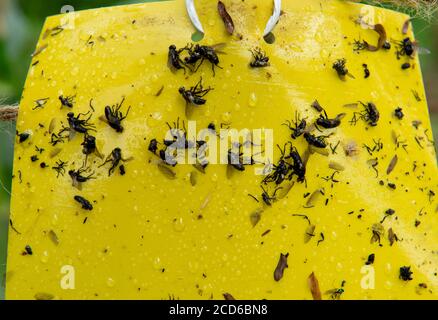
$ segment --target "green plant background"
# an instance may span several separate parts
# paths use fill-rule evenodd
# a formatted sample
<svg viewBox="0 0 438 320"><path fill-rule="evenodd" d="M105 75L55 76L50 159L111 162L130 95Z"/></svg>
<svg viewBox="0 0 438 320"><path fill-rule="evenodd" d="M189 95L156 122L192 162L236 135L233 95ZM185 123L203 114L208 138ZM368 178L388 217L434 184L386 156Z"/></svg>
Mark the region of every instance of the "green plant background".
<svg viewBox="0 0 438 320"><path fill-rule="evenodd" d="M98 7L134 3L160 1L160 0L141 1L87 0L0 0L0 104L14 103L18 102L30 62L30 55L33 51L46 16L57 14L64 5L72 5L76 11L86 9ZM6 257L9 205L9 193L11 180L13 149L15 128L14 124L0 123L0 254L0 299L3 299L4 285L4 273ZM431 50L433 54L422 56L421 60L428 100L436 140L438 132L438 39L438 26L417 19L413 22L417 38L423 46Z"/></svg>

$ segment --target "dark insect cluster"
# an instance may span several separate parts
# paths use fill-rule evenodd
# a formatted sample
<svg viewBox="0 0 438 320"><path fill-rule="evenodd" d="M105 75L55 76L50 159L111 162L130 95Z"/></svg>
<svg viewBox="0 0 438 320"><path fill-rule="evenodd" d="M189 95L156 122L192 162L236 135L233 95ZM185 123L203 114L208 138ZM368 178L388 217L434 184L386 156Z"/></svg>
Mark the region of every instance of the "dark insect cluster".
<svg viewBox="0 0 438 320"><path fill-rule="evenodd" d="M215 67L221 68L219 65L220 61L217 53L215 49L221 45L210 46L202 45L195 44L197 45L190 45L186 46L183 50L188 52L188 56L184 58L185 64L191 66L195 73L203 63L206 59L210 63L212 67L213 75L215 75Z"/></svg>
<svg viewBox="0 0 438 320"><path fill-rule="evenodd" d="M185 127L185 123L183 120L182 124L182 128L179 127L179 117L176 122L173 123L173 127L168 123L166 123L169 129L168 133L172 136L172 140L170 140L164 139L164 145L167 147L173 146L174 148L181 149L186 149L190 148L194 146L194 143L188 139L187 135L187 131Z"/></svg>
<svg viewBox="0 0 438 320"><path fill-rule="evenodd" d="M291 165L287 162L285 160L283 155L278 162L277 164L273 164L273 172L265 177L263 181L263 183L276 182L274 183L278 185L280 184L287 178L289 174L291 169Z"/></svg>
<svg viewBox="0 0 438 320"><path fill-rule="evenodd" d="M197 72L201 65L206 61L210 62L212 67L213 75L215 75L215 67L222 69L219 65L220 62L217 49L223 46L223 44L219 44L211 46L202 45L196 44L187 44L184 48L179 49L173 44L169 46L168 55L168 65L170 69L174 72L178 70L183 69L185 74L186 67L192 72Z"/></svg>
<svg viewBox="0 0 438 320"><path fill-rule="evenodd" d="M277 146L280 150L281 156L277 164L272 164L272 172L265 177L262 182L265 184L270 183L274 183L279 186L283 181L287 180L291 181L294 175L298 176L297 181L301 182L305 181L306 168L305 164L300 155L297 149L289 142L282 149L278 146ZM290 152L286 153L286 149L289 145L289 151Z"/></svg>
<svg viewBox="0 0 438 320"><path fill-rule="evenodd" d="M163 149L159 150L159 144L158 140L154 138L150 142L148 147L148 151L152 152L152 153L160 158L166 165L175 166L177 165L177 162L173 155L167 150L167 146L165 144Z"/></svg>
<svg viewBox="0 0 438 320"><path fill-rule="evenodd" d="M193 141L189 140L185 126L185 121L182 122L182 127L180 127L180 119L178 118L176 122L173 122L173 126L167 122L168 129L166 137L163 140L163 147L160 151L159 148L160 142L155 138L150 140L148 147L148 151L159 157L164 163L171 166L177 166L177 161L176 157L179 150L184 150L196 147L201 147L200 142L196 143Z"/></svg>

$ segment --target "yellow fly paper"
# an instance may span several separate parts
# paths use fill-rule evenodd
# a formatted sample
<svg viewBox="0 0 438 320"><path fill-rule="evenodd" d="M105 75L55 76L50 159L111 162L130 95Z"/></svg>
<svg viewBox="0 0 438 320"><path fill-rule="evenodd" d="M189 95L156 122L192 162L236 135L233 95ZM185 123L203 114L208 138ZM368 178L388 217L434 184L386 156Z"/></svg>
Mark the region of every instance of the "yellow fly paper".
<svg viewBox="0 0 438 320"><path fill-rule="evenodd" d="M16 130L28 138L16 143L7 268L6 295L8 299L232 299L380 299L434 299L438 298L437 169L431 129L418 56L402 39L414 37L411 28L405 36L401 29L408 16L376 7L337 1L284 1L280 19L273 32L276 40L270 45L262 38L265 25L272 13L272 2L257 0L223 0L235 26L233 36L228 33L214 1L196 1L196 8L206 34L199 45L216 46L219 62L215 69L207 58L196 72L183 64L197 51L189 46L194 30L182 0L89 10L48 18L37 45L23 93ZM255 170L261 164L235 165L210 164L204 168L190 164L167 165L158 155L166 148L168 125L195 133L209 127L217 132L226 128L273 133L271 165L281 174L280 160L287 161L286 177L260 176ZM182 69L173 72L168 66L168 51L172 43L180 56ZM251 68L252 49L269 58L267 67ZM203 89L212 89L202 97L189 90L202 79ZM296 158L289 158L291 144L307 169L304 175ZM307 122L300 136L293 122ZM384 29L387 41L375 52ZM181 91L190 102L206 102L197 106L186 102ZM309 143L327 145L323 148L309 147ZM319 104L327 113L317 111ZM241 159L237 151L231 157Z"/></svg>

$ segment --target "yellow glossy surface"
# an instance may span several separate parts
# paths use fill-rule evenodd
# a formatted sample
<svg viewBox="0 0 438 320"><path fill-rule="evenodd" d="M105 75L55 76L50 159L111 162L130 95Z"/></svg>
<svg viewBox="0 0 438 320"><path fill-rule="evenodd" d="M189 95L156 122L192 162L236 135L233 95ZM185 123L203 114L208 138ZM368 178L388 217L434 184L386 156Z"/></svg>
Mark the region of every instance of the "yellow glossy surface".
<svg viewBox="0 0 438 320"><path fill-rule="evenodd" d="M207 63L195 74L172 73L167 67L167 49L171 43L183 48L190 40L193 29L186 14L183 0L76 12L74 29L44 38L46 30L60 25L61 16L48 18L38 45L43 51L34 57L27 80L20 107L18 131L32 130L33 136L23 144L16 144L11 219L16 232L10 227L6 294L8 299L26 299L54 297L59 299L156 298L223 299L222 293L230 293L237 299L312 299L306 278L314 271L325 300L331 297L326 292L345 283L342 299L409 299L438 297L437 198L429 193L437 190L438 174L433 146L426 138L432 136L418 58L411 61L413 68L401 71L400 65L407 59L396 60L394 42L390 51L354 53L352 43L355 38L377 43L378 33L363 29L353 22L362 14L370 24L382 23L390 40L402 40L401 27L407 16L372 7L336 1L283 1L283 14L275 30L276 42L270 46L260 37L272 10L270 1L224 1L242 38L227 35L214 2L205 0L196 3L205 31L204 44L227 43L214 78ZM250 168L227 179L225 165L211 165L192 187L189 177L194 168L188 164L175 166L176 180L167 180L151 161L156 158L146 149L152 138L162 139L167 129L166 123L185 118L185 104L177 89L182 85L188 87L197 83L200 75L214 90L207 95L207 104L195 110L192 116L200 129L211 123L231 122L233 128L273 128L275 143L282 145L290 139L290 131L281 123L293 117L297 109L309 123L319 115L309 106L316 98L332 117L344 111L346 116L329 140L333 145L341 141L336 154L311 156L307 165L307 186L296 182L287 196L265 209L258 224L252 228L250 214L260 207L247 193L260 195L260 178ZM63 149L54 159L48 156L53 151L47 131L53 118L66 123L67 108L60 109L59 94L76 95L73 112L87 112L92 98L95 111L91 121L95 124L98 150L106 156L116 147L122 148L124 157L134 159L125 164L127 173L108 176L108 167L97 168L103 161L92 155L89 160L98 177L84 184L81 192L73 188L68 173L58 178L52 168L40 169L42 160L52 167L60 159L69 163L66 170L79 168L85 158L81 152L82 134L59 146ZM368 127L360 120L355 127L348 124L355 110L344 106L359 101L373 101L381 111L377 127ZM119 102L126 95L123 113L130 104L131 111L124 123L125 131L120 135L98 119L105 107ZM375 253L375 290L361 289L361 269L370 253ZM250 49L260 46L270 58L271 67L255 70L249 68ZM379 222L389 207L397 213L385 220L381 245L370 243L372 225ZM71 265L75 270L75 290L63 290L61 267ZM348 70L356 77L341 81L332 67L333 61L346 57ZM273 273L281 253L289 252L288 266L281 281L274 281ZM303 208L307 201L303 195L321 188L325 191L313 208ZM346 169L336 175L337 183L326 182L322 177L331 176L330 161L341 163ZM93 212L84 211L72 198L78 194L95 202ZM306 214L315 226L314 237L304 244L307 221L292 214ZM381 139L384 148L370 156L362 144L373 146L373 139ZM341 147L352 141L357 144L358 155L347 157ZM399 280L400 266L411 266L413 281ZM387 166L396 153L399 160L393 172L386 175ZM301 137L293 142L302 155L308 144ZM387 234L391 227L400 240L390 247ZM33 110L34 100L50 98L44 108ZM366 161L378 157L379 178ZM392 116L395 107L402 107L405 115L401 121ZM45 149L36 163L29 158L36 153L34 145ZM364 80L362 63L371 69L371 77ZM406 145L406 151L394 143L394 134ZM33 255L21 255L26 245L32 246ZM414 119L423 122L417 129L412 126ZM395 191L387 187L388 181L397 184ZM412 90L417 91L422 101L415 100ZM321 232L326 240L317 245ZM427 283L427 289L419 289L419 283ZM275 148L275 163L280 155ZM164 86L160 97L154 96Z"/></svg>

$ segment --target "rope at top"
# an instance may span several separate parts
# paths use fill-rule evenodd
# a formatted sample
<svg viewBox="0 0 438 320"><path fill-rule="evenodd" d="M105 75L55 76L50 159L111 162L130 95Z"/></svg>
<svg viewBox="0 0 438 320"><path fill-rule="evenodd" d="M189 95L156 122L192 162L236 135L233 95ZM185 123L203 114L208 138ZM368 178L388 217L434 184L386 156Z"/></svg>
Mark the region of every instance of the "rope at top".
<svg viewBox="0 0 438 320"><path fill-rule="evenodd" d="M0 106L0 122L5 122L16 121L18 114L19 107L20 106L16 105L7 106Z"/></svg>

